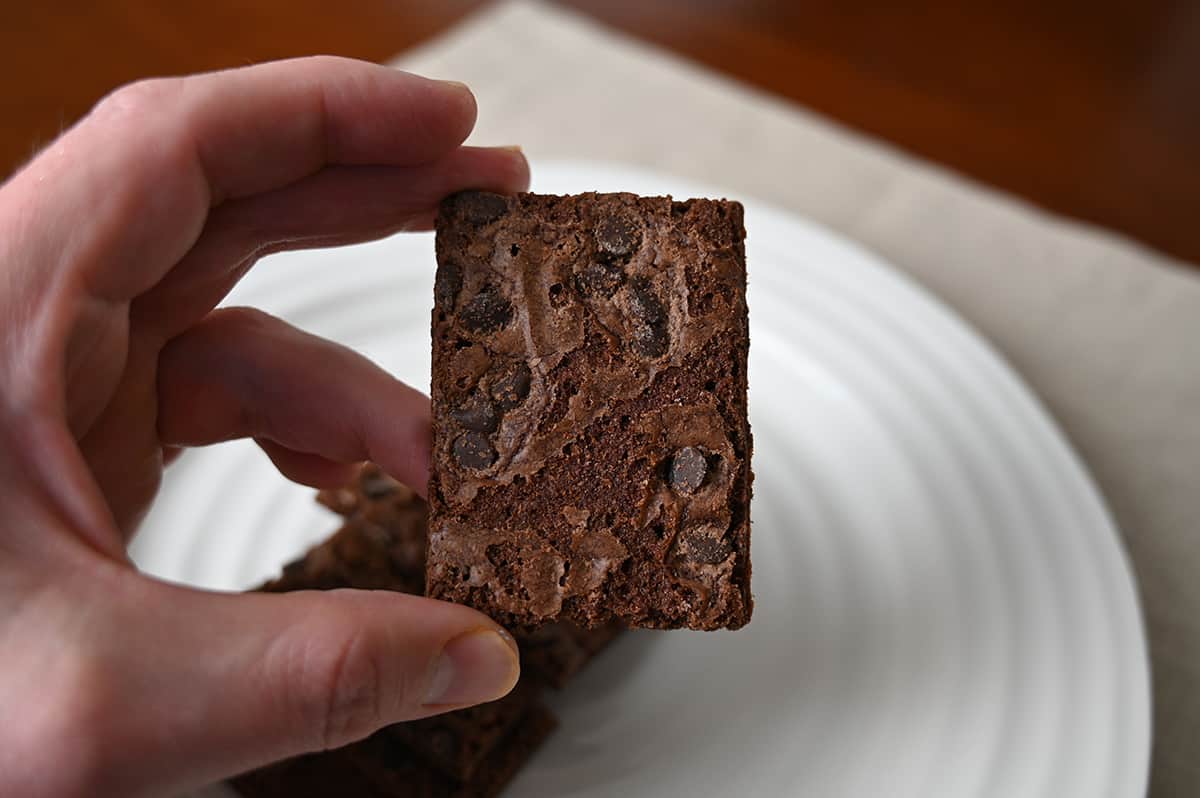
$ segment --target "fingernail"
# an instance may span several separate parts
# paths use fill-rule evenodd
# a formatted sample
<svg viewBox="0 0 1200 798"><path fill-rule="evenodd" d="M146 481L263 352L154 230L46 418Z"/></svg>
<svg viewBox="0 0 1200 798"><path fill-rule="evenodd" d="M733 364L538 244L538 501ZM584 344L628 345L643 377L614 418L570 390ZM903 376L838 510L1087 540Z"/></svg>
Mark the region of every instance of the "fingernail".
<svg viewBox="0 0 1200 798"><path fill-rule="evenodd" d="M519 145L502 145L495 148L497 149L504 150L520 154L523 154L523 148Z"/></svg>
<svg viewBox="0 0 1200 798"><path fill-rule="evenodd" d="M453 80L438 80L437 82L449 88L464 92L471 93L471 91L468 85L462 82Z"/></svg>
<svg viewBox="0 0 1200 798"><path fill-rule="evenodd" d="M519 675L519 661L515 643L507 633L488 629L479 629L453 638L443 649L434 667L424 705L443 705L476 704L500 698L513 688Z"/></svg>

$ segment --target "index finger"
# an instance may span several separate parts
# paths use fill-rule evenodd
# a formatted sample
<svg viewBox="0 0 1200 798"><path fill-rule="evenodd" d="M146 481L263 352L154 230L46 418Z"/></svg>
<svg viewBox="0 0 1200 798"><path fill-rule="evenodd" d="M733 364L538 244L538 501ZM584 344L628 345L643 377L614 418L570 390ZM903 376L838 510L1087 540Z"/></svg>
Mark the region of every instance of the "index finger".
<svg viewBox="0 0 1200 798"><path fill-rule="evenodd" d="M12 180L0 194L0 204L19 203L15 213L4 213L0 238L20 247L21 261L44 280L57 279L69 268L92 295L118 301L130 299L153 285L195 243L210 207L226 198L262 192L291 183L331 164L413 165L431 161L461 144L474 124L475 102L466 86L427 79L377 65L342 58L318 57L270 63L231 71L147 81L118 90Z"/></svg>

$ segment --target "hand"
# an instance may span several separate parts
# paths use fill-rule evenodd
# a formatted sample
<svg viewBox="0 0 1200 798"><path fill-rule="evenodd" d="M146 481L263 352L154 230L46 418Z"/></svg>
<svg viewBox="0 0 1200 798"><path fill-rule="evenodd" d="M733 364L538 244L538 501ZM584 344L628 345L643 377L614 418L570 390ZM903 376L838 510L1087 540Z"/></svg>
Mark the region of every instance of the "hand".
<svg viewBox="0 0 1200 798"><path fill-rule="evenodd" d="M349 743L387 724L496 698L510 690L519 672L514 644L489 618L464 607L394 593L351 591L278 595L208 593L161 583L136 572L124 547L156 491L164 462L181 448L252 436L285 475L306 485L331 486L349 479L354 462L371 459L422 492L428 471L428 400L363 358L255 310L213 308L260 256L284 249L342 244L430 226L439 198L466 187L509 192L525 188L529 171L518 150L460 147L474 123L475 103L467 88L344 59L312 58L192 77L141 82L118 90L0 189L0 653L0 796L158 795L231 775L285 756Z"/></svg>

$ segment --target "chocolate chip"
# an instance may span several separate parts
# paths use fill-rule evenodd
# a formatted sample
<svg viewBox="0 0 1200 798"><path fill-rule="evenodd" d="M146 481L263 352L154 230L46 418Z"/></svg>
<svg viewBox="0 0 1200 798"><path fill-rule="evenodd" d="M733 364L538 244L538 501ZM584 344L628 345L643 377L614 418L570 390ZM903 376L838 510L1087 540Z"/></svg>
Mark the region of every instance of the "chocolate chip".
<svg viewBox="0 0 1200 798"><path fill-rule="evenodd" d="M447 261L439 264L435 277L434 292L436 305L442 310L451 311L462 287L462 268L456 263Z"/></svg>
<svg viewBox="0 0 1200 798"><path fill-rule="evenodd" d="M390 495L396 491L400 484L383 473L370 475L364 478L361 483L361 488L364 495L370 499L380 499Z"/></svg>
<svg viewBox="0 0 1200 798"><path fill-rule="evenodd" d="M550 305L556 309L560 309L566 306L569 302L569 298L565 292L564 287L561 283L553 283L548 290L548 297Z"/></svg>
<svg viewBox="0 0 1200 798"><path fill-rule="evenodd" d="M460 466L470 469L485 469L495 461L497 455L486 435L477 431L468 431L457 438L453 444L453 455Z"/></svg>
<svg viewBox="0 0 1200 798"><path fill-rule="evenodd" d="M703 564L715 564L723 562L732 551L731 545L722 537L714 537L712 533L716 531L710 528L699 530L689 531L682 534L678 550L680 555L687 561Z"/></svg>
<svg viewBox="0 0 1200 798"><path fill-rule="evenodd" d="M531 371L526 363L517 363L507 372L493 382L491 390L492 397L503 412L518 406L528 397L531 384Z"/></svg>
<svg viewBox="0 0 1200 798"><path fill-rule="evenodd" d="M646 357L655 358L661 357L666 354L669 348L669 334L664 324L653 326L644 326L636 328L634 332L634 349Z"/></svg>
<svg viewBox="0 0 1200 798"><path fill-rule="evenodd" d="M631 286L630 295L630 308L633 318L633 343L635 350L648 357L660 357L666 353L669 347L669 336L666 310L646 281L640 280Z"/></svg>
<svg viewBox="0 0 1200 798"><path fill-rule="evenodd" d="M496 220L506 213L508 209L508 204L505 197L495 193L473 191L460 194L457 198L457 205L466 220L475 225L484 225Z"/></svg>
<svg viewBox="0 0 1200 798"><path fill-rule="evenodd" d="M595 238L598 249L602 255L623 258L632 255L640 244L640 230L634 221L621 215L614 215L601 218L595 229Z"/></svg>
<svg viewBox="0 0 1200 798"><path fill-rule="evenodd" d="M677 491L690 495L700 488L707 473L707 461L703 454L697 448L688 446L678 450L672 458L669 471L669 482Z"/></svg>
<svg viewBox="0 0 1200 798"><path fill-rule="evenodd" d="M597 296L610 299L625 281L625 274L620 266L612 263L591 263L574 277L576 289L582 296L587 297Z"/></svg>
<svg viewBox="0 0 1200 798"><path fill-rule="evenodd" d="M482 289L467 305L461 312L460 317L463 325L469 330L476 333L490 333L502 328L511 321L513 310L511 303L501 295L498 289L489 286Z"/></svg>
<svg viewBox="0 0 1200 798"><path fill-rule="evenodd" d="M640 280L632 288L630 295L632 310L636 319L645 324L656 324L665 320L665 311L662 304L645 281Z"/></svg>
<svg viewBox="0 0 1200 798"><path fill-rule="evenodd" d="M466 429L481 432L492 432L497 428L499 417L494 406L489 400L479 393L472 393L463 403L451 411L451 417Z"/></svg>

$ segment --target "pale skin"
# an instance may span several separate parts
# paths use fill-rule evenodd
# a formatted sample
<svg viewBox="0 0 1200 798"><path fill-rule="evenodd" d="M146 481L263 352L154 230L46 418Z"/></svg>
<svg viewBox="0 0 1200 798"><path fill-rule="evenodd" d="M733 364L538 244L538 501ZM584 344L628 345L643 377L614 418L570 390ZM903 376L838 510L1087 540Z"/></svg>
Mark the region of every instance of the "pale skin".
<svg viewBox="0 0 1200 798"><path fill-rule="evenodd" d="M217 594L168 585L140 574L128 560L125 546L154 497L164 467L182 448L252 437L287 478L319 488L345 482L358 461L374 460L399 479L423 492L428 470L429 400L354 353L253 309L213 309L260 256L277 250L348 243L430 226L439 198L463 188L522 191L529 167L517 149L461 147L475 120L475 102L468 89L346 59L311 58L192 77L147 81L118 90L0 188L0 738L0 796L164 796L291 755L347 744L385 725L500 697L516 683L519 666L513 640L486 617L468 608L389 592L340 591L285 594Z"/></svg>

